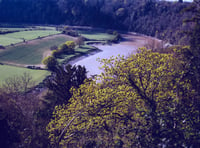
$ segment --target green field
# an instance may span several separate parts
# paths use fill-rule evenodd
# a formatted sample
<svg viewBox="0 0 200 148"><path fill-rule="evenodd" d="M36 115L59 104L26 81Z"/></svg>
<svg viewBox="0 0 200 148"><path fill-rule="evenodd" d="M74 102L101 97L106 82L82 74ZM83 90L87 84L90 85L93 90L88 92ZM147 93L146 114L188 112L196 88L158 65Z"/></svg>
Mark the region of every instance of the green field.
<svg viewBox="0 0 200 148"><path fill-rule="evenodd" d="M41 64L41 62L43 58L44 53L50 49L50 47L54 46L55 45L57 46L63 43L68 40L71 40L71 38L66 37L57 35L59 36L56 36L48 39L44 39L38 40L33 43L22 44L22 45L11 46L0 52L0 62L7 63L13 63L26 65L30 65Z"/></svg>
<svg viewBox="0 0 200 148"><path fill-rule="evenodd" d="M22 39L12 38L8 37L5 35L0 35L0 45L6 46L11 44L15 44L20 42L24 42L23 41Z"/></svg>
<svg viewBox="0 0 200 148"><path fill-rule="evenodd" d="M38 38L45 37L51 35L58 34L61 32L54 30L33 30L31 31L23 31L11 33L5 34L4 35L0 35L0 45L7 46L13 44L14 44L25 41L30 40L36 39Z"/></svg>
<svg viewBox="0 0 200 148"><path fill-rule="evenodd" d="M90 40L95 40L102 41L109 40L115 37L114 36L114 35L103 32L95 31L79 31L79 32L81 35L82 36Z"/></svg>
<svg viewBox="0 0 200 148"><path fill-rule="evenodd" d="M64 35L58 34L61 32L55 31L55 27L35 26L31 28L26 28L25 32L24 28L8 28L12 31L20 31L18 32L11 33L0 35L0 45L6 46L6 49L0 50L0 62L2 63L9 64L17 66L34 65L40 64L44 57L50 53L51 53L50 48L53 46L58 46L69 40L73 40L73 38ZM115 36L103 32L97 31L81 31L81 35L89 39L91 41L86 41L85 44L75 49L75 53L68 55L63 55L57 60L61 63L66 63L71 60L78 57L83 55L87 55L89 52L97 50L94 46L85 45L90 42L99 42L104 43L108 40L112 39ZM13 67L15 66L0 65L0 83L7 78L17 75L21 75L25 72L31 74L34 80L38 83L42 81L50 72L43 70L33 70L25 68ZM15 44L9 47L7 45ZM7 28L4 27L5 31ZM45 37L49 35L50 37ZM16 43L21 43L17 45ZM51 36L50 35L55 35Z"/></svg>
<svg viewBox="0 0 200 148"><path fill-rule="evenodd" d="M43 80L46 76L50 75L50 72L49 72L45 70L32 70L30 69L17 67L5 65L0 65L0 84L5 80L8 78L15 76L20 76L24 73L29 73L31 75L33 79L37 84Z"/></svg>

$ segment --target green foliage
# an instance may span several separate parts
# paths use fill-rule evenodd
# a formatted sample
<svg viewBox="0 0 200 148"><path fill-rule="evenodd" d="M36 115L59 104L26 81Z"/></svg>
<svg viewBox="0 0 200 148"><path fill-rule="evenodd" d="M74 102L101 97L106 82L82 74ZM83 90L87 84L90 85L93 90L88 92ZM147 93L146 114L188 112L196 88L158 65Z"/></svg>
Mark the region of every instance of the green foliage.
<svg viewBox="0 0 200 148"><path fill-rule="evenodd" d="M65 44L61 44L58 49L58 52L63 53L68 51L68 46Z"/></svg>
<svg viewBox="0 0 200 148"><path fill-rule="evenodd" d="M56 59L52 56L47 56L49 57L45 57L42 62L45 66L46 64L46 66L49 70L54 71L58 63Z"/></svg>
<svg viewBox="0 0 200 148"><path fill-rule="evenodd" d="M25 73L29 73L36 85L43 81L44 78L50 74L48 71L44 70L35 70L19 67L4 65L0 65L0 70L1 68L0 73L1 77L0 78L0 84L2 84L6 79L10 79L9 78L23 75Z"/></svg>
<svg viewBox="0 0 200 148"><path fill-rule="evenodd" d="M56 54L60 54L65 53L66 54L70 54L74 53L75 48L75 44L76 45L74 41L66 41L65 43L60 45L58 49Z"/></svg>
<svg viewBox="0 0 200 148"><path fill-rule="evenodd" d="M74 41L66 41L65 43L69 49L74 49L76 45Z"/></svg>
<svg viewBox="0 0 200 148"><path fill-rule="evenodd" d="M1 51L0 54L0 61L5 63L7 62L15 64L21 64L25 65L29 64L30 65L41 64L42 58L43 60L43 55L45 55L53 45L59 45L65 42L67 41L65 40L71 40L71 38L63 36L64 35L59 35L53 37L40 40L36 40L28 42L27 44L23 44L12 46L6 47L6 50Z"/></svg>
<svg viewBox="0 0 200 148"><path fill-rule="evenodd" d="M78 66L66 65L65 67L61 66L57 66L54 70L54 72L51 77L47 79L45 84L48 89L51 90L52 96L55 101L55 105L59 104L68 103L68 101L71 96L71 94L70 89L73 87L78 88L84 81L87 78L86 73L87 73L85 67ZM48 98L49 94L45 97Z"/></svg>
<svg viewBox="0 0 200 148"><path fill-rule="evenodd" d="M118 43L122 38L120 34L116 31L114 31L113 34L114 36L110 41L114 43Z"/></svg>
<svg viewBox="0 0 200 148"><path fill-rule="evenodd" d="M190 48L187 48L189 49L183 51L183 53L185 61L187 61L187 68L186 77L190 79L192 83L193 87L197 92L197 97L199 100L200 94L200 56L200 1L198 0L194 0L194 1L190 7L186 8L185 11L193 12L194 13L193 17L185 20L185 22L189 22L194 24L193 28L186 34L190 36Z"/></svg>
<svg viewBox="0 0 200 148"><path fill-rule="evenodd" d="M187 36L177 31L180 29L186 29L186 26L182 25L182 21L186 18L187 14L182 14L180 13L182 9L187 7L190 3L175 3L162 1L152 0L124 0L120 1L112 0L86 0L88 1L78 0L74 1L68 0L49 0L48 2L44 0L38 0L37 2L32 0L28 1L24 1L19 4L19 1L11 2L8 0L0 4L0 14L7 14L6 16L2 15L0 19L2 22L15 24L18 23L23 23L54 24L63 24L80 25L100 27L106 28L135 31L141 33L148 35L154 36L156 31L158 30L159 38L167 40L173 43L178 43L178 38L182 38ZM69 31L70 27L64 29L64 33L74 34L75 36L78 34ZM32 10L37 10L33 14ZM16 6L14 10L12 6ZM190 18L193 15L189 14Z"/></svg>
<svg viewBox="0 0 200 148"><path fill-rule="evenodd" d="M56 58L59 57L60 53L58 50L53 50L51 54L52 54L52 56Z"/></svg>
<svg viewBox="0 0 200 148"><path fill-rule="evenodd" d="M184 68L185 62L177 59L182 59L178 52L171 54L163 54L155 53L149 50L141 49L139 54L129 56L126 60L124 57L120 57L102 60L104 72L99 77L98 82L91 80L86 82L77 89L73 89L73 97L69 100L70 104L61 106L56 106L53 117L47 128L51 142L53 145L66 147L70 146L79 147L86 145L89 143L101 147L112 147L116 146L131 147L158 147L162 145L169 147L195 146L198 142L198 134L199 112L197 107L191 99L195 93L188 79L184 79Z"/></svg>

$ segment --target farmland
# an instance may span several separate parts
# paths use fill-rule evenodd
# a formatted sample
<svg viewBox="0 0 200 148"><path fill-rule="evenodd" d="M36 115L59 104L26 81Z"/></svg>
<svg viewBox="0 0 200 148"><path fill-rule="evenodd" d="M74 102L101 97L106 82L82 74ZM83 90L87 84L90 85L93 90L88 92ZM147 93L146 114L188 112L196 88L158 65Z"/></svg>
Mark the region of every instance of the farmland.
<svg viewBox="0 0 200 148"><path fill-rule="evenodd" d="M57 46L63 43L68 40L72 40L73 39L69 37L64 35L54 35L54 36L43 38L45 39L39 39L31 41L30 41L27 43L23 43L19 45L11 46L7 47L6 50L0 52L0 62L7 63L14 63L24 65L32 65L41 64L41 62L43 58L48 51L50 52L50 47L55 46Z"/></svg>
<svg viewBox="0 0 200 148"><path fill-rule="evenodd" d="M4 35L0 35L0 45L7 46L12 44L16 44L17 43L26 41L31 40L38 38L40 38L45 37L51 35L57 34L61 33L55 30L34 30L32 31L22 31L18 32L10 33Z"/></svg>
<svg viewBox="0 0 200 148"><path fill-rule="evenodd" d="M105 31L99 30L83 30L85 31L82 30L78 32L84 37L90 40L102 41L109 40L115 37L113 36L115 35L111 34L105 33Z"/></svg>
<svg viewBox="0 0 200 148"><path fill-rule="evenodd" d="M43 80L44 78L50 74L51 73L45 70L33 70L25 68L18 67L6 65L0 65L0 84L5 80L8 78L15 76L19 76L23 74L24 73L29 73L32 77L34 82L35 81L36 83L37 84Z"/></svg>
<svg viewBox="0 0 200 148"><path fill-rule="evenodd" d="M15 74L18 75L27 72L31 74L36 81L41 81L49 73L45 70L41 71L36 70L32 70L25 68L27 65L31 65L42 66L41 63L44 57L51 55L51 47L57 47L67 41L71 40L75 41L77 38L69 36L70 35L61 34L61 31L56 31L56 27L40 26L32 26L34 27L16 28L0 28L0 31L4 32L8 32L10 33L0 34L0 44L6 48L0 50L0 62L8 66L4 65L0 67L0 73L1 77L0 81L4 81L7 77L11 77ZM107 40L111 40L115 35L104 33L103 31L95 30L86 30L82 31L76 30L79 34L87 39L84 44L76 47L74 54L64 54L60 56L57 60L61 63L66 64L71 60L76 58L87 54L92 51L97 51L98 49L94 47L87 45L89 43L99 42L100 43L106 43Z"/></svg>
<svg viewBox="0 0 200 148"><path fill-rule="evenodd" d="M50 74L51 73L45 70L33 70L25 68L23 68L27 65L34 65L41 64L41 62L44 56L48 55L50 52L50 48L53 46L57 46L63 43L68 40L72 40L72 38L68 36L62 35L58 30L57 32L55 27L41 26L32 26L30 27L18 27L20 28L12 27L14 28L7 27L9 28L4 27L0 28L1 33L0 38L0 45L4 46L6 48L0 50L0 62L6 64L10 64L8 65L0 65L0 83L1 83L6 79L10 77L22 75L24 73L28 73L32 76L34 81L37 83L41 82L46 76Z"/></svg>

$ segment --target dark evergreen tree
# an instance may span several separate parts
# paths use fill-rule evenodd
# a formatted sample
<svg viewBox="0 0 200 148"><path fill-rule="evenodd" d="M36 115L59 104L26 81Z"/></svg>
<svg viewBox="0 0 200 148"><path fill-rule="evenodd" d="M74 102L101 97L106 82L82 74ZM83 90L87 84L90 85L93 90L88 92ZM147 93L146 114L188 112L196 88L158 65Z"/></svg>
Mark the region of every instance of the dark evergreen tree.
<svg viewBox="0 0 200 148"><path fill-rule="evenodd" d="M51 98L54 99L55 103L55 104L59 104L68 103L69 100L72 94L70 93L70 89L73 87L78 88L79 86L79 85L83 84L84 80L87 78L86 74L87 72L85 68L86 67L78 66L66 65L65 67L61 66L57 66L55 70L52 74L50 78L47 79L46 84L47 88L51 91ZM48 94L46 97L48 98Z"/></svg>

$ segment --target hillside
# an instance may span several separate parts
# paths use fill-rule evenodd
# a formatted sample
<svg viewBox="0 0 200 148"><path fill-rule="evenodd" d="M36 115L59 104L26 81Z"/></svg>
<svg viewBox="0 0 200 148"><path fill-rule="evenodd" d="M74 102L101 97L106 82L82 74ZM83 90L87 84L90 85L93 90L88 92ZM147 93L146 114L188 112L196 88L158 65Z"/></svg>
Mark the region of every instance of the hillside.
<svg viewBox="0 0 200 148"><path fill-rule="evenodd" d="M184 39L183 34L178 33L178 31L183 30L187 27L189 27L184 24L182 24L183 20L191 16L191 14L181 13L182 10L190 5L190 3L182 3L176 2L176 3L161 1L152 0L148 1L144 0L125 0L121 1L109 0L65 0L66 1L60 0L2 0L0 3L0 17L1 23L8 23L17 24L21 23L28 24L56 24L79 25L108 28L111 29L127 30L158 37L158 38L166 40L172 43L180 44L184 43L188 39ZM183 38L178 43L177 38Z"/></svg>

